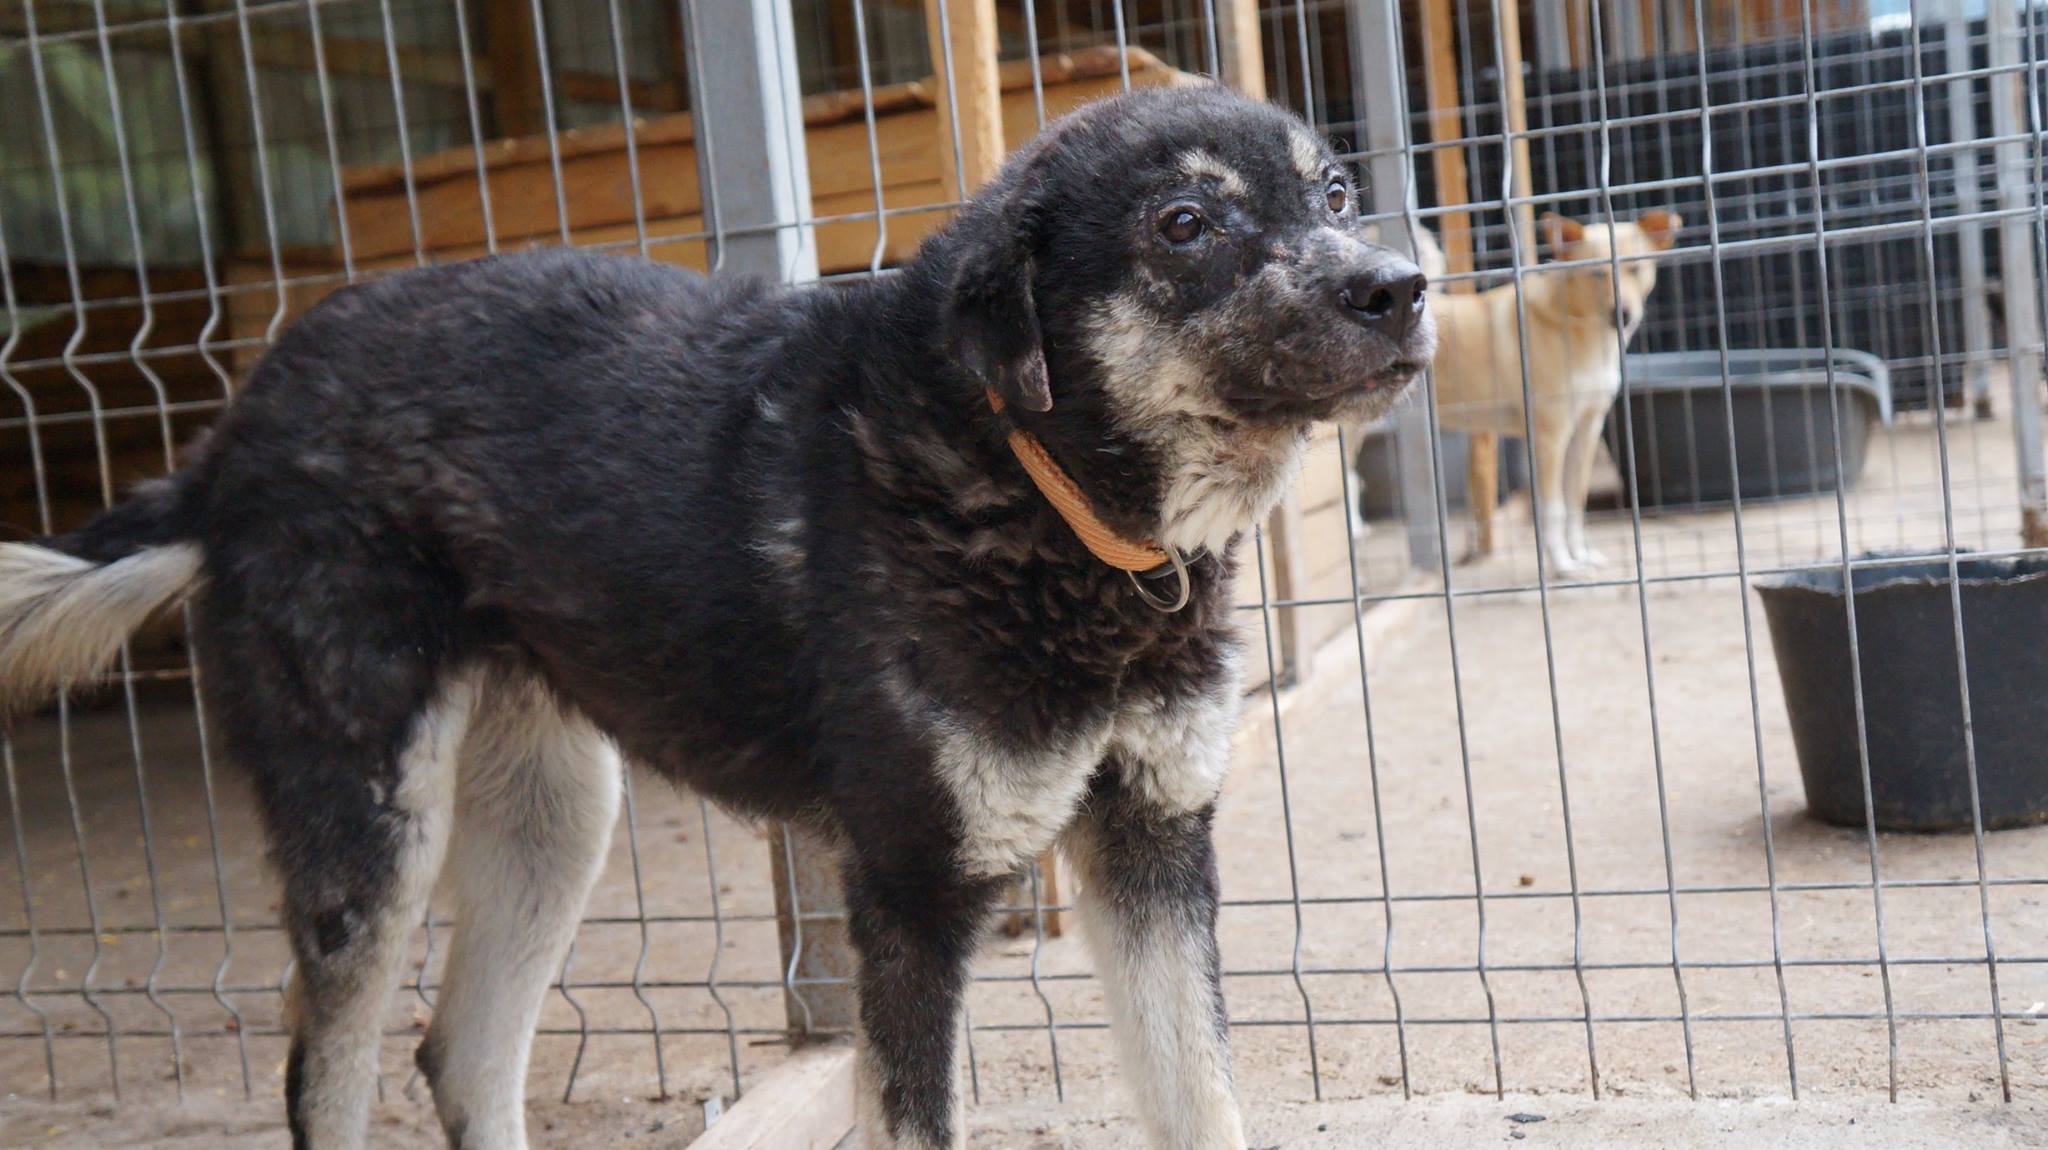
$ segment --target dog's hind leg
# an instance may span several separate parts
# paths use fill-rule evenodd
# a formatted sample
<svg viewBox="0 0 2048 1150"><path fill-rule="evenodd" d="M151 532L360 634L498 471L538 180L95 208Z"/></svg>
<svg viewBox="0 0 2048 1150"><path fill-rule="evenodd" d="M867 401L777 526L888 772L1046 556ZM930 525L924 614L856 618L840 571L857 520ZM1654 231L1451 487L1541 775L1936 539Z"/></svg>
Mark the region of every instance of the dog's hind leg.
<svg viewBox="0 0 2048 1150"><path fill-rule="evenodd" d="M1123 1070L1132 1086L1154 1145L1164 1150L1241 1150L1246 1145L1233 1089L1215 929L1219 889L1211 830L1212 805L1189 811L1168 811L1133 789L1103 775L1064 842L1081 880L1077 902L1084 933L1104 987Z"/></svg>
<svg viewBox="0 0 2048 1150"><path fill-rule="evenodd" d="M273 482L265 492L236 491L230 506L247 509L241 518L224 516L208 547L210 581L197 604L195 639L212 718L226 752L252 779L282 884L282 921L296 961L287 1004L291 1036L284 1093L293 1144L303 1150L352 1150L364 1146L381 1044L406 948L424 913L444 855L453 813L457 752L472 713L477 681L462 661L459 589L405 546L365 534L349 518L302 509L279 519L263 519L264 501L291 493Z"/></svg>
<svg viewBox="0 0 2048 1150"><path fill-rule="evenodd" d="M565 708L537 678L522 669L495 669L483 677L476 715L459 757L455 827L447 865L457 924L442 991L416 1061L431 1084L438 1113L451 1146L459 1150L524 1150L524 1080L532 1039L549 981L558 970L602 861L618 812L622 770L617 750L585 718Z"/></svg>
<svg viewBox="0 0 2048 1150"><path fill-rule="evenodd" d="M289 997L292 1038L286 1077L287 1115L295 1148L350 1150L364 1146L369 1106L376 1088L379 1049L406 945L427 907L444 852L453 804L454 759L474 694L466 676L454 676L416 718L389 770L334 771L348 751L330 744L312 748L273 769L280 774L305 768L311 780L273 807L275 850L284 871L284 917L296 959ZM335 788L349 774L356 785Z"/></svg>

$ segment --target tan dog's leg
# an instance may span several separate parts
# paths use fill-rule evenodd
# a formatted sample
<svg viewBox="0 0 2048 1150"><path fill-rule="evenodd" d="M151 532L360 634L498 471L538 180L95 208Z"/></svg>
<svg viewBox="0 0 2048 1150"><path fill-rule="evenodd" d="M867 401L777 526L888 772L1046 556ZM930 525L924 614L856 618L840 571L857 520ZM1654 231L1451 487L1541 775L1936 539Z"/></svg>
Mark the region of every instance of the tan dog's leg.
<svg viewBox="0 0 2048 1150"><path fill-rule="evenodd" d="M1567 549L1574 562L1583 567L1596 567L1606 563L1606 558L1588 545L1585 535L1585 519L1592 472L1599 453L1601 433L1610 402L1602 396L1584 397L1568 450L1566 463Z"/></svg>
<svg viewBox="0 0 2048 1150"><path fill-rule="evenodd" d="M1534 489L1533 496L1541 546L1551 576L1575 574L1578 567L1569 550L1568 453L1575 426L1574 414L1562 403L1553 401L1540 406L1534 421L1534 438L1531 443Z"/></svg>
<svg viewBox="0 0 2048 1150"><path fill-rule="evenodd" d="M1472 533L1464 560L1469 563L1492 554L1495 546L1494 525L1498 494L1498 436L1491 432L1472 432L1469 441L1467 490L1472 526Z"/></svg>

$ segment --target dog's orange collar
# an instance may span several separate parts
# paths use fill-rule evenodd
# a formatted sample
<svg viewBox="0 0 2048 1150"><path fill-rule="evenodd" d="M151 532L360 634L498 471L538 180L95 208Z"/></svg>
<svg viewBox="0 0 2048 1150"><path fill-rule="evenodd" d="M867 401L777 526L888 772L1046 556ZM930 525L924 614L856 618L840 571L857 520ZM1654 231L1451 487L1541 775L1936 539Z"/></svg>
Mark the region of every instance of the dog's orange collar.
<svg viewBox="0 0 2048 1150"><path fill-rule="evenodd" d="M1169 553L1152 542L1134 542L1117 533L1097 516L1084 492L1050 455L1035 435L1013 426L1007 435L1008 444L1034 484L1089 551L1108 566L1136 575L1154 571L1175 561ZM1001 397L992 390L986 394L991 408L999 414L1005 409Z"/></svg>

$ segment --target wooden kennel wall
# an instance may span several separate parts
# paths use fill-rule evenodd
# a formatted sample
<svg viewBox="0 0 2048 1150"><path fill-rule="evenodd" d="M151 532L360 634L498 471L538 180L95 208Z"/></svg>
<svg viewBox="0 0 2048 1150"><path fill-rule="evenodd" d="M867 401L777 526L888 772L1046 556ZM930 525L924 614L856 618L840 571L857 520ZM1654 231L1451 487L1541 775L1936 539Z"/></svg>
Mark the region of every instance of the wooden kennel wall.
<svg viewBox="0 0 2048 1150"><path fill-rule="evenodd" d="M688 112L636 121L639 176L653 258L704 269L704 242L658 243L700 234L705 229L698 179L695 126ZM943 80L931 78L874 90L875 132L886 210L936 208L949 202L937 98ZM568 226L576 244L632 244L636 238L623 126L606 126L558 134ZM804 109L813 216L820 218L872 213L876 206L862 92L840 91L807 98ZM528 136L487 145L485 156L499 246L559 242L560 224L547 137ZM423 249L434 261L469 258L485 251L476 151L456 148L414 164ZM403 169L390 164L349 171L344 178L348 232L360 267L380 267L411 262L414 248ZM819 263L826 275L899 264L947 215L936 210L889 216L880 256L874 219L841 220L818 227ZM1045 115L1050 118L1121 88L1118 52L1104 48L1044 58L1040 63ZM1029 62L1016 60L1001 67L1001 107L1005 141L1019 144L1039 130ZM1134 88L1196 82L1140 48L1124 53Z"/></svg>

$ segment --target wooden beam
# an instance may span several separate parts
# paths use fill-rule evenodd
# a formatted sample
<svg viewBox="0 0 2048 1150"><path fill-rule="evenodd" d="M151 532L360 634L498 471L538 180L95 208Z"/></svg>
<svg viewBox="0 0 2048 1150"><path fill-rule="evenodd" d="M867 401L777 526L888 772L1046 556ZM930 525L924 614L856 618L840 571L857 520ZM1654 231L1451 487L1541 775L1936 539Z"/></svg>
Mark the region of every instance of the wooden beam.
<svg viewBox="0 0 2048 1150"><path fill-rule="evenodd" d="M857 1001L852 984L859 971L848 927L838 851L785 824L772 827L767 839L777 919L781 972L794 967L795 976L813 984L784 987L785 1011L791 1036L798 1041L823 1035L852 1033L857 1020ZM817 980L838 980L819 985Z"/></svg>
<svg viewBox="0 0 2048 1150"><path fill-rule="evenodd" d="M859 57L861 37L853 2L826 4L824 33L831 72L830 86L835 89L857 89L859 85Z"/></svg>
<svg viewBox="0 0 2048 1150"><path fill-rule="evenodd" d="M322 40L326 69L331 75L389 78L392 60L382 39L324 36ZM465 77L460 51L400 45L396 51L399 73L406 83L455 90L464 89ZM313 73L318 63L309 31L298 29L275 29L251 40L252 55L260 68ZM618 77L610 71L561 71L554 80L559 98L614 105L618 100ZM679 111L685 106L682 80L629 80L628 88L636 113ZM526 98L515 91L525 80L515 80L509 87L500 82L499 62L490 58L472 58L470 70L479 93L495 95L502 104L510 91L513 104ZM534 106L538 108L538 63L531 77ZM230 41L229 45L239 58L239 43ZM500 134L520 134L506 131L501 123Z"/></svg>
<svg viewBox="0 0 2048 1150"><path fill-rule="evenodd" d="M1497 34L1504 68L1503 93L1508 127L1511 134L1512 178L1511 186L1514 197L1524 200L1531 194L1531 150L1526 134L1528 130L1521 30L1518 0L1497 0L1498 21ZM1534 205L1524 202L1513 207L1521 259L1525 265L1533 264L1537 257Z"/></svg>
<svg viewBox="0 0 2048 1150"><path fill-rule="evenodd" d="M856 1055L849 1045L837 1044L797 1051L773 1071L753 1082L741 1100L689 1145L688 1150L830 1150L842 1144L857 1119Z"/></svg>
<svg viewBox="0 0 2048 1150"><path fill-rule="evenodd" d="M1006 151L1003 131L994 0L926 0L927 28L934 79L932 88L940 112L939 125L942 176L951 192L964 198L994 175ZM956 122L959 154L957 164L954 152Z"/></svg>
<svg viewBox="0 0 2048 1150"><path fill-rule="evenodd" d="M1431 152L1439 208L1469 203L1468 171L1464 148L1465 133L1459 77L1455 18L1451 0L1427 0L1421 11L1421 28L1424 41L1425 90L1431 141L1442 146ZM1497 485L1498 438L1490 433L1477 433L1470 437L1468 457L1468 499L1474 509L1475 554L1489 553L1493 548L1491 510ZM1474 268L1471 214L1457 211L1438 217L1437 230L1448 273L1468 273ZM1471 280L1453 283L1449 290L1471 292L1477 287ZM1515 0L1496 0L1504 10L1514 7Z"/></svg>
<svg viewBox="0 0 2048 1150"><path fill-rule="evenodd" d="M561 72L554 78L557 98L604 104L617 104L619 99L618 76L609 72ZM661 81L635 80L628 79L628 92L636 117L649 113L680 111L685 105L683 80Z"/></svg>
<svg viewBox="0 0 2048 1150"><path fill-rule="evenodd" d="M215 241L228 251L253 249L263 237L263 196L259 183L251 113L240 34L234 22L212 22L199 30L194 61L200 107L221 204L219 234Z"/></svg>
<svg viewBox="0 0 2048 1150"><path fill-rule="evenodd" d="M1259 24L1259 6L1257 0L1215 0L1219 59L1225 84L1255 99L1265 99L1267 94L1262 36Z"/></svg>
<svg viewBox="0 0 2048 1150"><path fill-rule="evenodd" d="M532 5L526 0L487 0L484 9L484 39L493 81L492 100L495 134L501 137L533 134L545 130L540 68Z"/></svg>
<svg viewBox="0 0 2048 1150"><path fill-rule="evenodd" d="M1431 150L1437 207L1462 205L1468 202L1468 171L1462 145L1454 144L1464 138L1459 93L1455 28L1451 0L1426 0L1421 9L1421 31L1424 42L1425 92L1431 143L1452 145ZM1448 272L1461 273L1473 270L1470 214L1459 212L1438 216L1436 225ZM1451 290L1472 290L1468 281L1453 285Z"/></svg>
<svg viewBox="0 0 2048 1150"><path fill-rule="evenodd" d="M293 28L267 28L251 39L251 53L259 67L312 74L318 67L309 30ZM383 39L322 36L326 68L331 75L388 78L392 66ZM465 80L459 51L400 44L395 49L400 74L406 82L441 88L462 89ZM487 90L493 81L488 62L477 59L473 63L479 90ZM239 42L233 48L239 56Z"/></svg>

